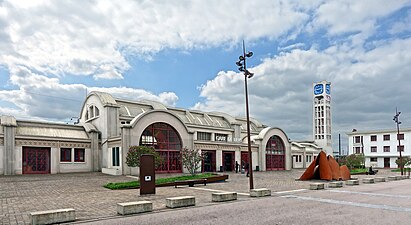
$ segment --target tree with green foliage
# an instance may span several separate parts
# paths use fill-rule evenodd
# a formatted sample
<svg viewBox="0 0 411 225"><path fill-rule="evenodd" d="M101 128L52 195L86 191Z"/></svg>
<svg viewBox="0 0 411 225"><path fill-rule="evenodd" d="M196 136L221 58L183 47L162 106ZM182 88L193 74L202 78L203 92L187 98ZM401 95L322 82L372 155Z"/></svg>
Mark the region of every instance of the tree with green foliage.
<svg viewBox="0 0 411 225"><path fill-rule="evenodd" d="M411 165L411 158L408 156L403 156L402 159L402 165L403 169L405 165L406 166ZM398 168L401 168L401 161L399 157L396 161L396 163L398 166Z"/></svg>
<svg viewBox="0 0 411 225"><path fill-rule="evenodd" d="M139 167L140 165L140 159L141 155L146 154L150 154L154 156L155 165L156 167L161 163L162 159L159 154L160 153L156 152L154 148L146 146L130 146L129 150L126 157L126 164L130 167Z"/></svg>
<svg viewBox="0 0 411 225"><path fill-rule="evenodd" d="M361 168L365 165L364 164L365 159L364 154L352 154L344 157L339 160L340 165L345 165L351 170L355 168Z"/></svg>
<svg viewBox="0 0 411 225"><path fill-rule="evenodd" d="M192 175L196 174L196 173L201 166L200 162L204 159L204 157L199 149L189 149L185 147L181 150L182 162L183 166L186 167L190 174Z"/></svg>

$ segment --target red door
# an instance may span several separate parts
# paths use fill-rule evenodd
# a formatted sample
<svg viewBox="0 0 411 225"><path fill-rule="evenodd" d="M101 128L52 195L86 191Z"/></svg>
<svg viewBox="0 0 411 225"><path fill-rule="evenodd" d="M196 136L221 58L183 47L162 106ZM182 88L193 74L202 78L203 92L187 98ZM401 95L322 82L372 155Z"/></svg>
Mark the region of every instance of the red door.
<svg viewBox="0 0 411 225"><path fill-rule="evenodd" d="M224 171L234 171L235 161L235 153L232 151L223 151L223 165Z"/></svg>
<svg viewBox="0 0 411 225"><path fill-rule="evenodd" d="M216 151L210 150L212 151L202 151L203 156L204 156L203 160L202 165L203 172L215 172L216 170Z"/></svg>
<svg viewBox="0 0 411 225"><path fill-rule="evenodd" d="M245 168L245 164L248 163L248 152L241 152L241 169L244 168Z"/></svg>
<svg viewBox="0 0 411 225"><path fill-rule="evenodd" d="M50 148L36 147L23 147L23 174L45 174L50 173Z"/></svg>

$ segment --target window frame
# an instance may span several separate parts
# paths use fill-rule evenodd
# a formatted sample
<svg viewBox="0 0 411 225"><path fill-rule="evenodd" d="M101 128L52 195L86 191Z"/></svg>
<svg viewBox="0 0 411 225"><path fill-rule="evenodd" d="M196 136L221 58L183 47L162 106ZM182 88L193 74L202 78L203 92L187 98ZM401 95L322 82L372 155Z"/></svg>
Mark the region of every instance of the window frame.
<svg viewBox="0 0 411 225"><path fill-rule="evenodd" d="M383 136L383 140L386 141L390 141L390 134L384 134ZM387 139L387 137L388 137L388 138Z"/></svg>
<svg viewBox="0 0 411 225"><path fill-rule="evenodd" d="M370 148L370 152L377 152L377 146L371 146Z"/></svg>
<svg viewBox="0 0 411 225"><path fill-rule="evenodd" d="M383 146L383 152L391 152L390 151L390 146ZM388 148L388 151L387 150Z"/></svg>
<svg viewBox="0 0 411 225"><path fill-rule="evenodd" d="M85 149L83 148L74 148L74 162L79 163L84 163L85 161L86 156L85 151ZM81 151L83 155L83 159L79 159L81 158Z"/></svg>
<svg viewBox="0 0 411 225"><path fill-rule="evenodd" d="M112 166L115 167L119 167L120 165L120 147L119 147L115 146L117 147L112 147Z"/></svg>
<svg viewBox="0 0 411 225"><path fill-rule="evenodd" d="M60 162L64 163L68 163L72 162L72 148L60 148ZM65 156L68 156L62 153L66 151L70 152L69 153L69 159L64 159L63 160L63 156L65 158Z"/></svg>
<svg viewBox="0 0 411 225"><path fill-rule="evenodd" d="M377 135L371 135L370 138L371 143L372 142L376 142L377 140Z"/></svg>

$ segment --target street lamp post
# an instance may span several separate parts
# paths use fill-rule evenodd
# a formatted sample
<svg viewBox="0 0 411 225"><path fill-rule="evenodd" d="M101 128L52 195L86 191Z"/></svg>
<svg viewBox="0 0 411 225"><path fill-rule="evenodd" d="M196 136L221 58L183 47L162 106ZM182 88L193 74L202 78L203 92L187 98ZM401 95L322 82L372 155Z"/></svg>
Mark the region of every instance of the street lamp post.
<svg viewBox="0 0 411 225"><path fill-rule="evenodd" d="M401 175L405 175L403 173L403 163L401 146L400 141L400 136L399 125L402 123L399 121L399 117L401 113L402 112L398 112L396 107L396 114L393 119L395 122L397 126L397 135L398 145L398 149L400 156L400 167Z"/></svg>
<svg viewBox="0 0 411 225"><path fill-rule="evenodd" d="M252 157L251 147L250 130L249 107L248 100L248 88L247 79L253 77L254 74L248 71L246 65L246 58L252 57L253 53L249 51L246 54L244 40L243 41L243 54L239 56L239 61L236 62L236 65L239 66L239 70L244 73L245 85L245 98L247 126L247 135L248 149L249 179L250 190L254 189L253 180L253 176Z"/></svg>

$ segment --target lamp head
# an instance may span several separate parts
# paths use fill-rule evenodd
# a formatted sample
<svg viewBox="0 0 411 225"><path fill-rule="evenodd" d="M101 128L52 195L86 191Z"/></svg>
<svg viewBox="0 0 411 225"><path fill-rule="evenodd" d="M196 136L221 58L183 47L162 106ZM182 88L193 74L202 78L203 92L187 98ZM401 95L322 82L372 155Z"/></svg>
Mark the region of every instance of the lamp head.
<svg viewBox="0 0 411 225"><path fill-rule="evenodd" d="M236 64L238 66L242 66L244 65L240 62L242 61L237 61Z"/></svg>
<svg viewBox="0 0 411 225"><path fill-rule="evenodd" d="M246 55L246 57L252 57L253 56L253 52L249 51Z"/></svg>
<svg viewBox="0 0 411 225"><path fill-rule="evenodd" d="M242 61L245 59L244 56L240 55L242 56L239 56L239 60Z"/></svg>
<svg viewBox="0 0 411 225"><path fill-rule="evenodd" d="M244 72L245 70L243 66L241 66L240 68L239 66L239 71L240 71Z"/></svg>

